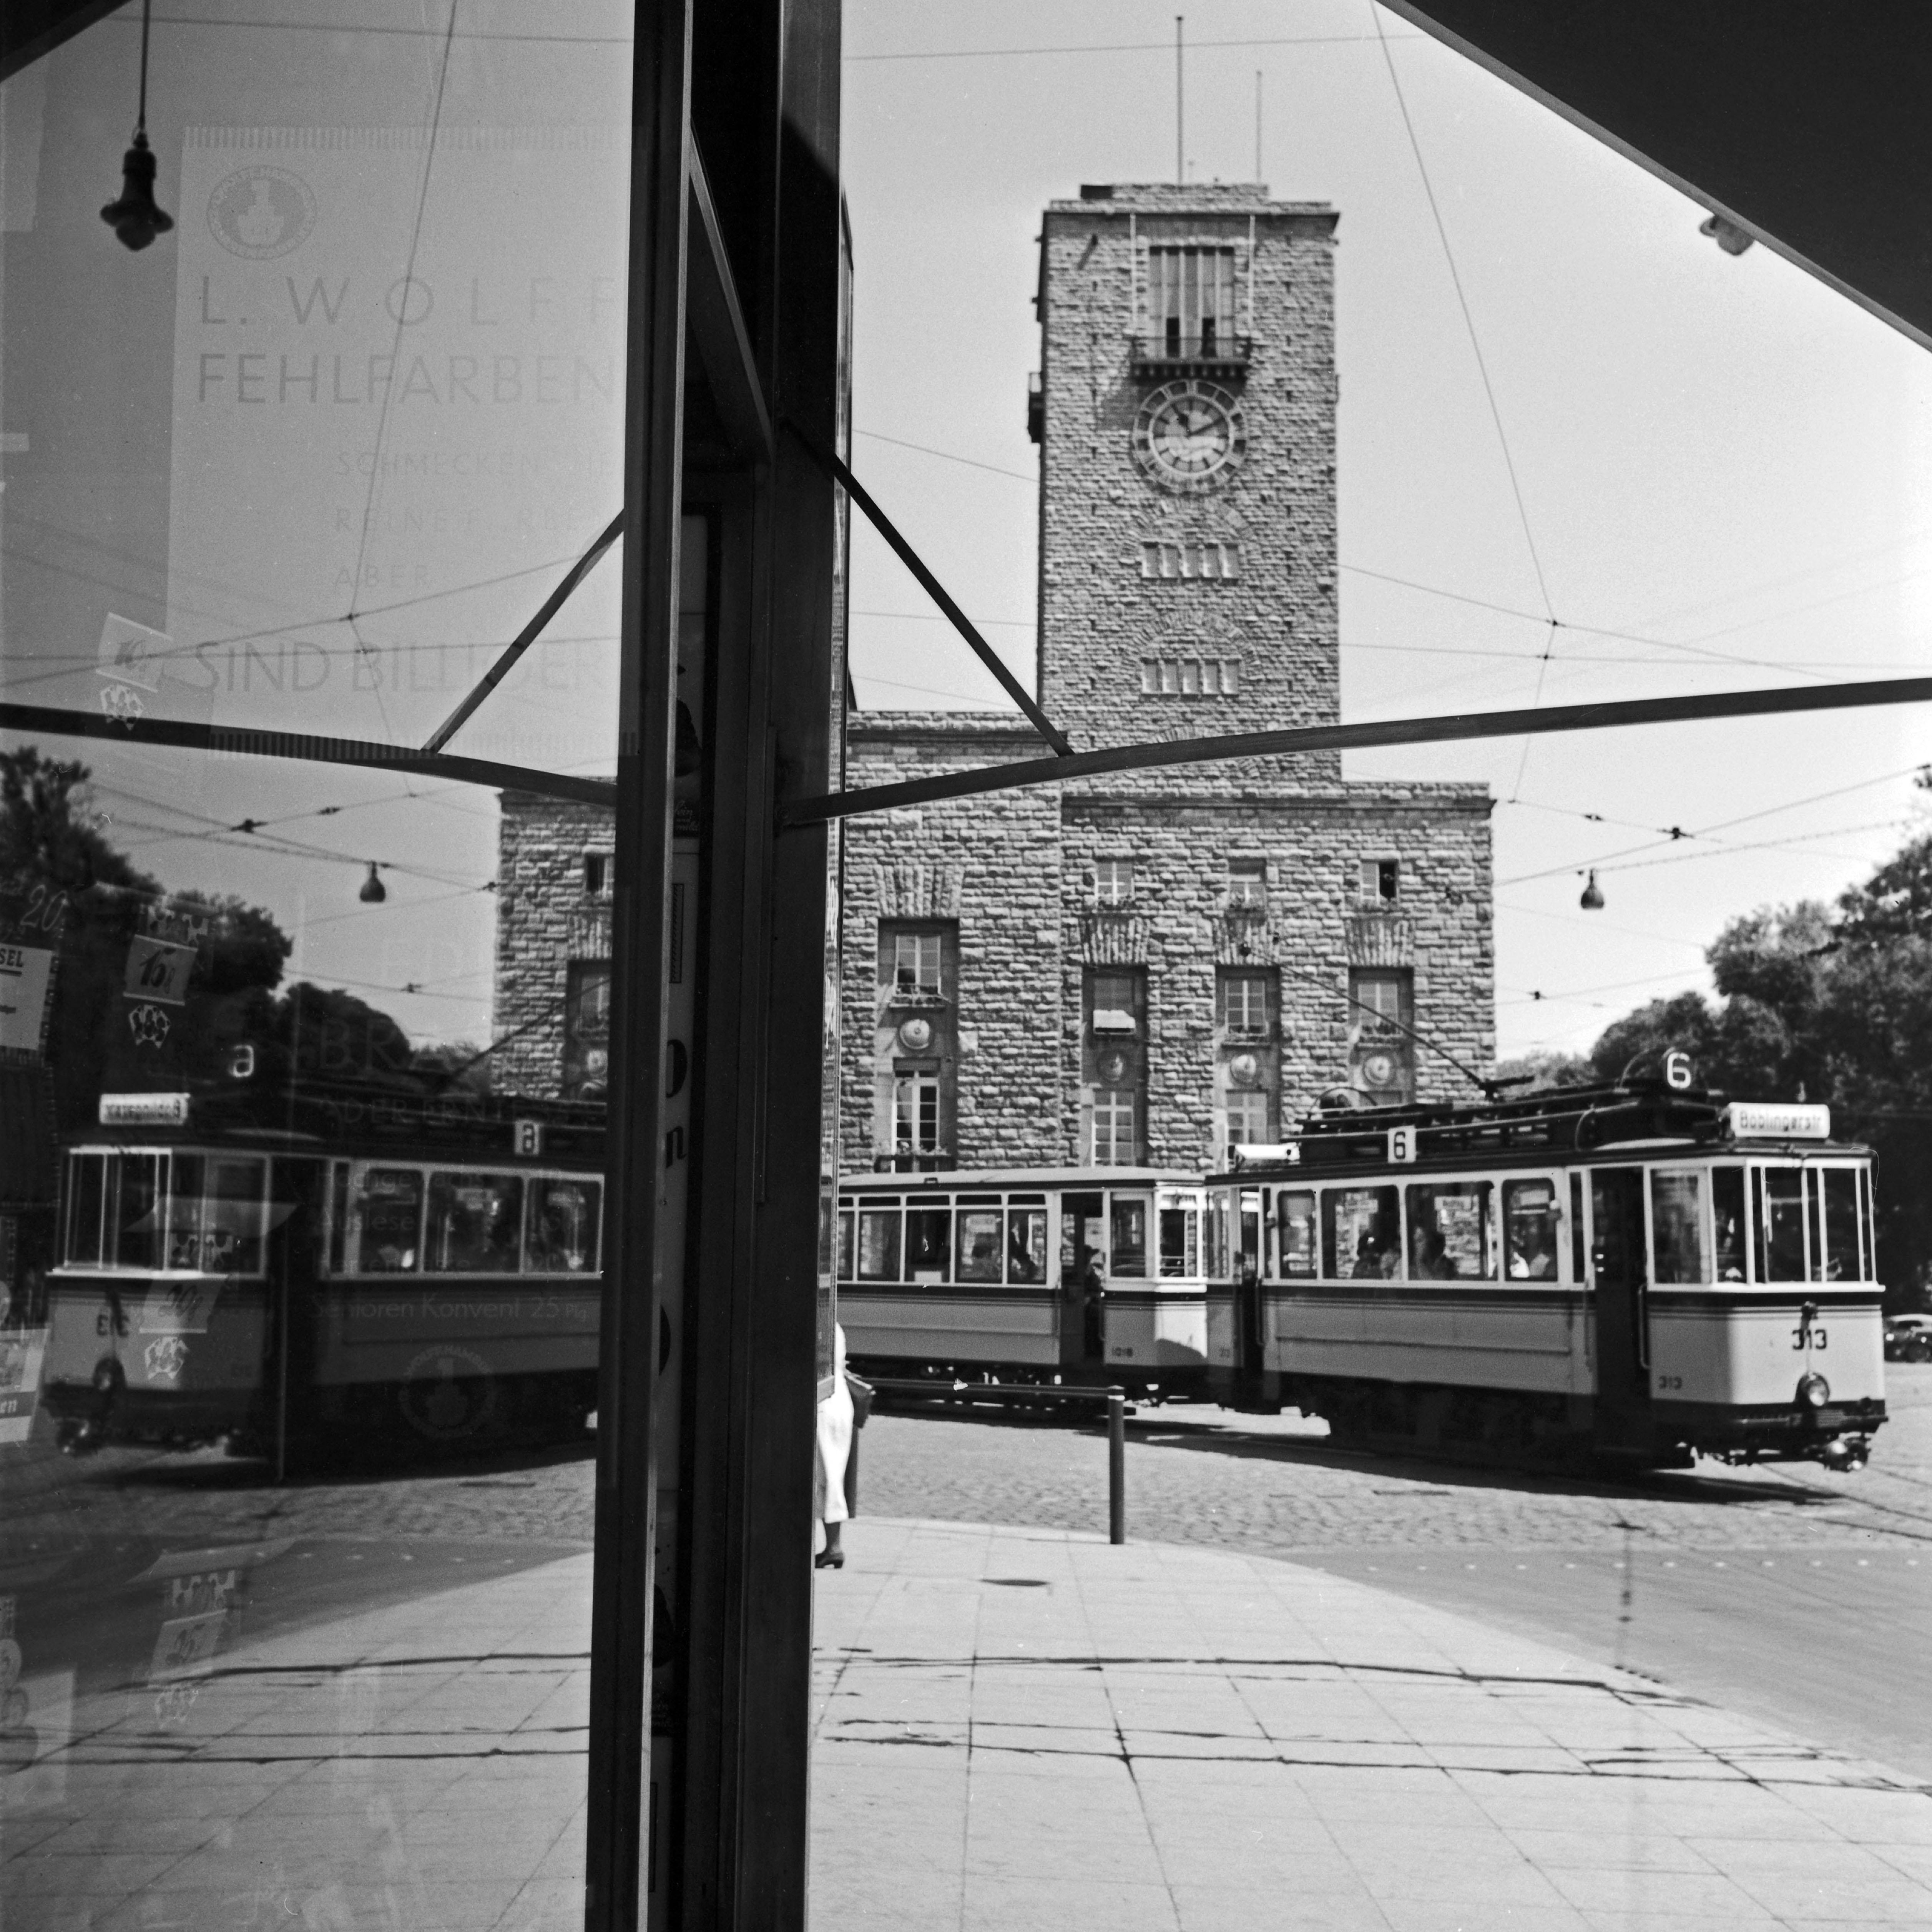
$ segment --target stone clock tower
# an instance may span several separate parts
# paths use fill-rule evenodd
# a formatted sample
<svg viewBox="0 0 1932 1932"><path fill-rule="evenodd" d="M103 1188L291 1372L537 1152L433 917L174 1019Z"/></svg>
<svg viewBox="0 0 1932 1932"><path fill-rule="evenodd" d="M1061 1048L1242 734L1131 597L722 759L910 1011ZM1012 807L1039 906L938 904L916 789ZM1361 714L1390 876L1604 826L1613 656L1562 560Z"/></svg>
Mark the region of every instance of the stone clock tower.
<svg viewBox="0 0 1932 1932"><path fill-rule="evenodd" d="M1333 255L1336 214L1323 206L1272 202L1252 186L1091 188L1046 212L1039 299L1042 371L1032 424L1042 451L1040 683L1045 709L1079 744L1287 727L1337 716ZM1251 782L1250 774L1202 771L1178 780L1192 790ZM1318 776L1332 782L1340 767L1324 760Z"/></svg>

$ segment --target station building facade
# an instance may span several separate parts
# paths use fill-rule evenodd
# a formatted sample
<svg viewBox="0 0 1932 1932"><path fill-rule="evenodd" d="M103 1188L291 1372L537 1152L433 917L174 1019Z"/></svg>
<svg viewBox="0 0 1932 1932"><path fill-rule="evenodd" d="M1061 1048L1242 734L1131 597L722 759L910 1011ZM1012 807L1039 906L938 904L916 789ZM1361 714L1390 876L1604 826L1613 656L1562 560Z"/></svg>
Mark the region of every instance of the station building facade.
<svg viewBox="0 0 1932 1932"><path fill-rule="evenodd" d="M1481 785L1346 781L1334 754L1151 770L932 804L845 823L841 1160L846 1170L1076 1164L1203 1166L1234 1143L1270 1142L1338 1086L1373 1102L1466 1096L1495 1056L1490 799ZM1270 200L1259 187L1092 186L1046 210L1037 289L1042 364L1028 403L1040 458L1038 681L1042 709L1078 748L1332 722L1339 717L1333 209ZM508 795L503 799L495 1078L506 1090L585 1093L602 1078L608 982L608 829L592 811ZM1048 753L1026 721L1003 712L863 711L848 722L846 784L852 788Z"/></svg>

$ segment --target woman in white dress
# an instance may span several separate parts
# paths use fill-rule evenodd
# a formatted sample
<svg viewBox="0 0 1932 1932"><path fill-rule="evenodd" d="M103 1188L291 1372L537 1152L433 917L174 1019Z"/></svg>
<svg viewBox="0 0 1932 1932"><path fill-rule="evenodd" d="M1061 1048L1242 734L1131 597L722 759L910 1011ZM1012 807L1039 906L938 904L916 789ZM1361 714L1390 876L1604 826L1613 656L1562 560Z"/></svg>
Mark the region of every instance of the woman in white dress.
<svg viewBox="0 0 1932 1932"><path fill-rule="evenodd" d="M835 1327L835 1384L832 1394L818 1404L814 1484L814 1568L842 1568L845 1557L840 1544L840 1526L848 1516L844 1480L854 1429L854 1406L846 1370L846 1346L842 1327Z"/></svg>

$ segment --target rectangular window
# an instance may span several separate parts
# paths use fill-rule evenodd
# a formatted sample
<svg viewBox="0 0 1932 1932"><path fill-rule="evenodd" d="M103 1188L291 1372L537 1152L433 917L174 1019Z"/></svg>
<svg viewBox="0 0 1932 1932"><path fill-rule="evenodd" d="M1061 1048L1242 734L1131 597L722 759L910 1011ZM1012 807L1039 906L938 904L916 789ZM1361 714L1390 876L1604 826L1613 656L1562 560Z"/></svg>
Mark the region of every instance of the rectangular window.
<svg viewBox="0 0 1932 1932"><path fill-rule="evenodd" d="M1136 1145L1136 1097L1131 1089L1097 1089L1093 1100L1092 1161L1096 1166L1135 1165Z"/></svg>
<svg viewBox="0 0 1932 1932"><path fill-rule="evenodd" d="M1727 1282L1742 1282L1745 1278L1745 1228L1744 1170L1736 1166L1718 1166L1710 1169L1716 1280Z"/></svg>
<svg viewBox="0 0 1932 1932"><path fill-rule="evenodd" d="M901 1214L896 1205L890 1208L862 1209L859 1216L858 1279L861 1281L898 1281L903 1279L901 1266Z"/></svg>
<svg viewBox="0 0 1932 1932"><path fill-rule="evenodd" d="M1265 910L1268 903L1267 866L1264 860L1256 859L1232 859L1228 864L1227 904L1231 909L1256 911Z"/></svg>
<svg viewBox="0 0 1932 1932"><path fill-rule="evenodd" d="M955 1279L960 1282L998 1283L1002 1279L1002 1214L998 1205L967 1207L961 1205L956 1216L956 1253L955 1261Z"/></svg>
<svg viewBox="0 0 1932 1932"><path fill-rule="evenodd" d="M1273 974L1267 970L1222 968L1217 974L1220 1025L1228 1036L1246 1038L1265 1038L1272 1035Z"/></svg>
<svg viewBox="0 0 1932 1932"><path fill-rule="evenodd" d="M1349 1044L1352 1084L1375 1105L1405 1104L1414 1098L1413 1036L1413 972L1408 968L1351 968L1349 974Z"/></svg>
<svg viewBox="0 0 1932 1932"><path fill-rule="evenodd" d="M1864 1238L1864 1280L1876 1280L1880 1274L1870 1171L1862 1166L1857 1171L1861 1210L1861 1226Z"/></svg>
<svg viewBox="0 0 1932 1932"><path fill-rule="evenodd" d="M1230 1090L1224 1097L1225 1145L1228 1147L1265 1145L1272 1144L1272 1096L1265 1090Z"/></svg>
<svg viewBox="0 0 1932 1932"><path fill-rule="evenodd" d="M1818 1170L1822 1186L1825 1240L1824 1278L1828 1280L1856 1281L1868 1279L1861 1266L1858 1237L1858 1217L1856 1172L1850 1168L1828 1168Z"/></svg>
<svg viewBox="0 0 1932 1932"><path fill-rule="evenodd" d="M1046 1282L1047 1262L1047 1214L1045 1208L1010 1208L1007 1216L1006 1279L1010 1284L1036 1286Z"/></svg>
<svg viewBox="0 0 1932 1932"><path fill-rule="evenodd" d="M583 858L583 886L586 896L594 899L608 899L612 892L612 855L606 852L595 851L585 853Z"/></svg>
<svg viewBox="0 0 1932 1932"><path fill-rule="evenodd" d="M98 1264L102 1258L102 1229L107 1157L104 1154L82 1154L71 1156L70 1205L66 1252L68 1262L77 1264Z"/></svg>
<svg viewBox="0 0 1932 1932"><path fill-rule="evenodd" d="M536 1176L529 1182L524 1268L532 1274L595 1274L599 1268L602 1184L597 1180Z"/></svg>
<svg viewBox="0 0 1932 1932"><path fill-rule="evenodd" d="M1163 1206L1159 1211L1160 1240L1160 1274L1164 1279L1193 1279L1200 1274L1198 1209L1192 1206Z"/></svg>
<svg viewBox="0 0 1932 1932"><path fill-rule="evenodd" d="M1111 1197L1111 1254L1108 1272L1114 1276L1143 1279L1148 1275L1148 1201L1146 1196L1115 1194Z"/></svg>
<svg viewBox="0 0 1932 1932"><path fill-rule="evenodd" d="M1095 868L1095 892L1097 902L1103 905L1115 906L1130 904L1134 895L1135 862L1132 857L1111 856L1097 859Z"/></svg>
<svg viewBox="0 0 1932 1932"><path fill-rule="evenodd" d="M1510 1280L1553 1280L1558 1274L1558 1234L1561 1211L1554 1184L1546 1180L1538 1179L1506 1183L1504 1196L1504 1233L1507 1274Z"/></svg>
<svg viewBox="0 0 1932 1932"><path fill-rule="evenodd" d="M1394 1186L1326 1189L1322 1194L1323 1273L1329 1279L1394 1279L1400 1276L1402 1256L1397 1190Z"/></svg>
<svg viewBox="0 0 1932 1932"><path fill-rule="evenodd" d="M350 1216L354 1238L353 1271L367 1274L392 1274L416 1271L420 1262L424 1188L422 1172L411 1168L370 1168L363 1170L355 1189Z"/></svg>
<svg viewBox="0 0 1932 1932"><path fill-rule="evenodd" d="M1823 1231L1820 1202L1821 1170L1808 1166L1802 1170L1805 1194L1807 1233L1807 1278L1814 1282L1825 1279Z"/></svg>
<svg viewBox="0 0 1932 1932"><path fill-rule="evenodd" d="M348 1215L349 1165L345 1161L330 1163L330 1206L328 1249L328 1272L338 1276L344 1273Z"/></svg>
<svg viewBox="0 0 1932 1932"><path fill-rule="evenodd" d="M1653 1244L1655 1281L1668 1285L1698 1283L1708 1279L1705 1264L1702 1204L1702 1174L1695 1171L1677 1172L1654 1172L1651 1176Z"/></svg>
<svg viewBox="0 0 1932 1932"><path fill-rule="evenodd" d="M1239 575L1239 544L1230 542L1192 541L1189 542L1145 542L1142 544L1141 575L1146 579L1234 579Z"/></svg>
<svg viewBox="0 0 1932 1932"><path fill-rule="evenodd" d="M1211 356L1230 352L1235 334L1235 256L1232 248L1151 247L1148 250L1148 316L1155 340L1168 356Z"/></svg>
<svg viewBox="0 0 1932 1932"><path fill-rule="evenodd" d="M1572 1280L1580 1285L1588 1280L1585 1216L1585 1190L1582 1174L1574 1172L1570 1178Z"/></svg>
<svg viewBox="0 0 1932 1932"><path fill-rule="evenodd" d="M523 1216L524 1179L515 1174L437 1171L431 1174L428 1189L425 1270L435 1273L516 1274Z"/></svg>
<svg viewBox="0 0 1932 1932"><path fill-rule="evenodd" d="M900 931L892 934L892 988L897 992L938 995L942 992L943 935L937 931Z"/></svg>
<svg viewBox="0 0 1932 1932"><path fill-rule="evenodd" d="M1806 1279L1802 1175L1796 1168L1760 1166L1752 1169L1754 1278L1760 1282L1801 1282Z"/></svg>
<svg viewBox="0 0 1932 1932"><path fill-rule="evenodd" d="M920 1071L896 1075L894 1079L894 1147L898 1152L917 1154L938 1153L940 1147L940 1079L937 1072Z"/></svg>
<svg viewBox="0 0 1932 1932"><path fill-rule="evenodd" d="M944 1283L948 1277L952 1214L950 1208L921 1207L908 1209L906 1216L907 1268L910 1279L916 1283Z"/></svg>
<svg viewBox="0 0 1932 1932"><path fill-rule="evenodd" d="M1278 1248L1282 1276L1290 1280L1312 1278L1317 1271L1315 1195L1312 1190L1283 1190L1278 1194L1276 1216Z"/></svg>
<svg viewBox="0 0 1932 1932"><path fill-rule="evenodd" d="M1149 657L1142 660L1141 688L1143 694L1205 696L1229 696L1238 694L1240 687L1240 658L1190 657Z"/></svg>
<svg viewBox="0 0 1932 1932"><path fill-rule="evenodd" d="M850 1282L854 1277L856 1250L855 1214L848 1210L842 1212L838 1217L838 1280Z"/></svg>
<svg viewBox="0 0 1932 1932"><path fill-rule="evenodd" d="M153 1270L161 1265L165 1207L165 1172L168 1156L162 1154L124 1154L119 1156L117 1198L109 1209L116 1232L112 1260L120 1267Z"/></svg>
<svg viewBox="0 0 1932 1932"><path fill-rule="evenodd" d="M1407 1189L1409 1252L1408 1275L1411 1280L1492 1280L1496 1278L1490 1224L1491 1182L1483 1180L1414 1184Z"/></svg>
<svg viewBox="0 0 1932 1932"><path fill-rule="evenodd" d="M565 1099L602 1100L607 1093L608 1078L611 970L609 961L571 961L567 965L562 1092Z"/></svg>
<svg viewBox="0 0 1932 1932"><path fill-rule="evenodd" d="M1397 902L1400 890L1400 864L1396 858L1364 859L1360 864L1358 884L1358 903L1366 908L1385 908Z"/></svg>
<svg viewBox="0 0 1932 1932"><path fill-rule="evenodd" d="M223 1274L256 1274L262 1271L266 1163L260 1160L178 1154L173 1157L168 1213L168 1268Z"/></svg>

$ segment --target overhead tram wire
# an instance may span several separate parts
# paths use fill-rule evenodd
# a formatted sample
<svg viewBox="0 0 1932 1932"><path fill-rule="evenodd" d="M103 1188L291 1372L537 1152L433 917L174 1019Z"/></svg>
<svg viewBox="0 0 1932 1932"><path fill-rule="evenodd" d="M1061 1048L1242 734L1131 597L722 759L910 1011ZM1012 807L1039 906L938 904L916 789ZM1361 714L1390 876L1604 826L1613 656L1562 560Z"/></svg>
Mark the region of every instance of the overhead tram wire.
<svg viewBox="0 0 1932 1932"><path fill-rule="evenodd" d="M1529 558L1545 610L1550 633L1540 663L1531 708L1539 706L1558 621L1493 386L1451 245L1382 23L1381 10L1374 0L1369 2L1384 64L1439 238L1489 406ZM1514 790L1519 793L1529 752L1529 740L1526 737Z"/></svg>
<svg viewBox="0 0 1932 1932"><path fill-rule="evenodd" d="M1166 40L1160 42L1068 44L1055 46L1030 46L979 49L922 50L871 54L844 54L846 64L865 64L918 61L1052 56L1085 54L1154 52L1171 55L1174 43ZM1199 41L1189 44L1195 49L1233 50L1268 46L1367 44L1379 37L1373 34L1358 33L1297 36L1253 38ZM1418 33L1388 37L1400 41L1428 38Z"/></svg>

